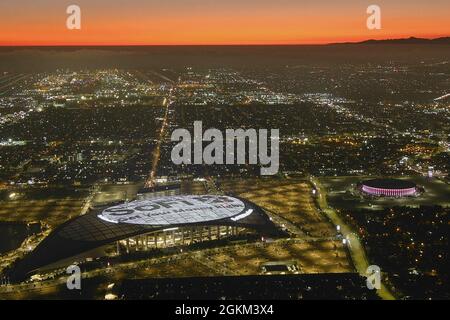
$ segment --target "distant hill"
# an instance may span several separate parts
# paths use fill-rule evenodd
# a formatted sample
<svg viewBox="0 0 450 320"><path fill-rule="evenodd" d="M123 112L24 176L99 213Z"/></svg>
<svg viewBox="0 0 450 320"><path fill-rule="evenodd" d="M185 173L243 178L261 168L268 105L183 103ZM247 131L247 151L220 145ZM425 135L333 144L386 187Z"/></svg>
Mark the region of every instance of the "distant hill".
<svg viewBox="0 0 450 320"><path fill-rule="evenodd" d="M374 40L374 39L362 41L363 42L353 42L337 43L333 43L333 45L354 44L410 44L439 44L450 45L450 37L443 37L432 39L431 39L411 37L409 38L396 39Z"/></svg>

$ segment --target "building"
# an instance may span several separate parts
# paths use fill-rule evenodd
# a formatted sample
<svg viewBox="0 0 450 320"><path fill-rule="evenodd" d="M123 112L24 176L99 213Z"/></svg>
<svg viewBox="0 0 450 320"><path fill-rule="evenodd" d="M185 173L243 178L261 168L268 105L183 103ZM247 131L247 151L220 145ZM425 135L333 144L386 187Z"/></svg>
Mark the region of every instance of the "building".
<svg viewBox="0 0 450 320"><path fill-rule="evenodd" d="M418 188L416 184L412 182L406 180L394 179L374 179L362 182L360 186L360 190L364 193L368 195L377 196L394 197L398 197L413 196L417 194Z"/></svg>
<svg viewBox="0 0 450 320"><path fill-rule="evenodd" d="M215 240L250 231L266 236L276 235L279 231L262 209L252 203L240 198L218 195L180 195L132 201L94 209L86 214L72 219L58 227L14 268L14 278L21 279L42 268L63 261L70 263L76 261L76 257L104 246L116 245L118 254L126 252L195 244L204 241Z"/></svg>

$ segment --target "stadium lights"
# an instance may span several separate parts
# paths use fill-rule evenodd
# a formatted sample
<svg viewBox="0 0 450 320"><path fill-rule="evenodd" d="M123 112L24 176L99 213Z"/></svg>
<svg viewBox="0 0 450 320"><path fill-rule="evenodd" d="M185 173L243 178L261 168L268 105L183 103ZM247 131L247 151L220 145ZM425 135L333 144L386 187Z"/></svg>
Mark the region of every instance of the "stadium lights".
<svg viewBox="0 0 450 320"><path fill-rule="evenodd" d="M175 231L179 229L178 227L174 227L174 228L163 229L163 232Z"/></svg>

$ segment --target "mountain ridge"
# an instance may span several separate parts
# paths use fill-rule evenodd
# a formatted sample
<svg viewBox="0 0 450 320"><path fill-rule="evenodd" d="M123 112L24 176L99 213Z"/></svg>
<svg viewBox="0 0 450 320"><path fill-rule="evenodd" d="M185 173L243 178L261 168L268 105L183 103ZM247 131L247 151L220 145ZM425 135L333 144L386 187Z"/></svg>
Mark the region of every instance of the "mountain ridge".
<svg viewBox="0 0 450 320"><path fill-rule="evenodd" d="M375 44L373 45L380 44L450 44L450 37L441 37L432 39L424 38L412 37L407 38L385 39L378 40L374 39L363 40L365 41L353 42L330 43L329 45L346 45Z"/></svg>

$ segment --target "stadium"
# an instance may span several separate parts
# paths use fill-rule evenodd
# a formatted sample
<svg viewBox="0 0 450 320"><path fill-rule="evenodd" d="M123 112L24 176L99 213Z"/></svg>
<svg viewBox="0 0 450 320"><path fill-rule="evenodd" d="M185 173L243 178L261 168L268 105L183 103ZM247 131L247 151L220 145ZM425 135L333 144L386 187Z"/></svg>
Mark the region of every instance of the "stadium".
<svg viewBox="0 0 450 320"><path fill-rule="evenodd" d="M359 188L364 194L372 196L391 197L404 197L413 196L417 194L419 190L416 184L412 182L406 180L394 179L374 179L365 181L360 184Z"/></svg>
<svg viewBox="0 0 450 320"><path fill-rule="evenodd" d="M85 254L104 246L115 246L116 254L128 253L132 251L144 251L158 248L162 249L175 246L184 246L207 241L216 240L250 232L263 236L272 236L278 234L279 230L271 221L264 211L256 205L246 200L234 197L218 195L179 195L117 203L112 206L106 206L92 209L87 214L79 216L64 223L47 236L35 249L16 265L14 278L22 278L44 267L60 262L70 262Z"/></svg>

